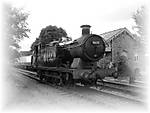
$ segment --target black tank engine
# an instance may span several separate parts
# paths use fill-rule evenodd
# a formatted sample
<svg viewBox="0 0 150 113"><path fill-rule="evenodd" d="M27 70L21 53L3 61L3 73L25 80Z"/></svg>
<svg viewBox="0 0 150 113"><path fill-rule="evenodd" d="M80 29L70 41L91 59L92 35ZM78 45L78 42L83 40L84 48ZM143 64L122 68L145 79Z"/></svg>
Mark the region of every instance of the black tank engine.
<svg viewBox="0 0 150 113"><path fill-rule="evenodd" d="M106 76L113 76L113 73L115 73L115 69L113 70L111 74L105 74L111 70L101 69L97 67L97 61L98 61L102 58L103 58L105 51L105 44L102 37L98 35L94 34L90 34L90 27L92 26L87 25L83 25L81 26L82 30L82 36L71 43L69 44L61 45L57 42L59 41L54 41L49 44L46 45L46 47L42 47L42 44L40 43L36 45L34 50L33 52L31 64L33 67L37 69L38 77L42 80L46 79L52 81L50 82L55 82L61 84L68 84L78 82L85 84L95 84L98 79L102 79Z"/></svg>

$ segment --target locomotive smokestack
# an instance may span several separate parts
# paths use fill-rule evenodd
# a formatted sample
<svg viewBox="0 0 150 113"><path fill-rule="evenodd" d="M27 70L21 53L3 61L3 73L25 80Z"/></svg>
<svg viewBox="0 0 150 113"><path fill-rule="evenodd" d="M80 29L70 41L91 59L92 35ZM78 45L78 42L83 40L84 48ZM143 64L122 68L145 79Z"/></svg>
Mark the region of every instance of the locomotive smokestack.
<svg viewBox="0 0 150 113"><path fill-rule="evenodd" d="M89 35L90 33L90 27L92 26L88 25L83 25L81 26L82 30L82 35Z"/></svg>

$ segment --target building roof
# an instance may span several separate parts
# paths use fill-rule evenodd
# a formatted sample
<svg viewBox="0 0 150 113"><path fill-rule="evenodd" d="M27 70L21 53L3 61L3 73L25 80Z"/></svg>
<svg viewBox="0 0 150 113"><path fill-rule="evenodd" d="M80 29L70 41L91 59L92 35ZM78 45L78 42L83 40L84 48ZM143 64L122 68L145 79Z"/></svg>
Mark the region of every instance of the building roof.
<svg viewBox="0 0 150 113"><path fill-rule="evenodd" d="M111 51L111 47L108 46L110 41L117 36L124 32L127 32L129 36L130 34L131 38L133 38L135 40L133 35L128 29L124 27L125 28L121 28L111 31L100 34L101 37L103 38L106 45L106 50L104 50L108 52Z"/></svg>
<svg viewBox="0 0 150 113"><path fill-rule="evenodd" d="M32 55L32 52L30 51L20 51L21 56L28 56Z"/></svg>
<svg viewBox="0 0 150 113"><path fill-rule="evenodd" d="M106 42L110 42L112 39L125 31L134 39L134 38L131 32L125 27L124 28L120 28L116 30L111 31L100 34L100 36L102 36Z"/></svg>

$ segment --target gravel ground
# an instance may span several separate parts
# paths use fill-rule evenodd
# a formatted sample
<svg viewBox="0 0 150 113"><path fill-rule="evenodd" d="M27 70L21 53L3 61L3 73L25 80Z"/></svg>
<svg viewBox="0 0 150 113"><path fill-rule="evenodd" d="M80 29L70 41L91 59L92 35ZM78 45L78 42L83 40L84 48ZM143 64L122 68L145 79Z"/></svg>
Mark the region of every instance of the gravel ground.
<svg viewBox="0 0 150 113"><path fill-rule="evenodd" d="M108 101L108 106L107 103L107 98L105 102L105 96L103 95L98 97L99 101L98 102L92 100L85 97L81 95L76 95L69 92L58 89L55 88L45 84L42 84L37 81L31 79L20 74L16 73L16 71L12 68L13 69L9 70L7 76L3 78L5 82L3 84L3 94L3 111L10 111L10 112L14 111L25 112L29 111L36 112L51 111L52 113L57 112L76 112L74 113L81 112L102 112L100 111L107 112L120 112L120 109L116 109L116 107L113 108L112 105L115 106L115 104L123 103L119 101L121 100L117 100L110 104L112 101ZM130 111L131 107L127 107L126 111ZM143 108L145 109L147 108L146 107L142 107L142 109L139 110L143 112ZM125 104L121 104L123 105L127 105L127 103Z"/></svg>

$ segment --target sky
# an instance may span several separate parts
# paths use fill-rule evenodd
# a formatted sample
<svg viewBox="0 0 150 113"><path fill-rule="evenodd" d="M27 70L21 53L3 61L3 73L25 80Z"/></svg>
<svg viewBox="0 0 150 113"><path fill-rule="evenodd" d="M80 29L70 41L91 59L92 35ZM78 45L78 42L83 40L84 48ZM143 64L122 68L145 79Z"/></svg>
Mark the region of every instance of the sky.
<svg viewBox="0 0 150 113"><path fill-rule="evenodd" d="M44 28L49 25L56 25L57 27L61 27L66 30L68 36L73 38L72 39L80 38L81 34L81 30L80 26L85 24L92 25L91 30L93 34L99 34L121 28L126 27L133 33L132 28L135 24L134 20L132 18L133 13L135 13L137 9L144 5L148 4L148 0L5 0L5 2L11 3L14 7L21 8L23 8L25 12L27 12L30 14L27 21L31 30L31 33L29 34L30 38L29 39L25 38L25 39L21 41L20 45L22 51L30 50L30 47L33 42L39 35L42 28Z"/></svg>

